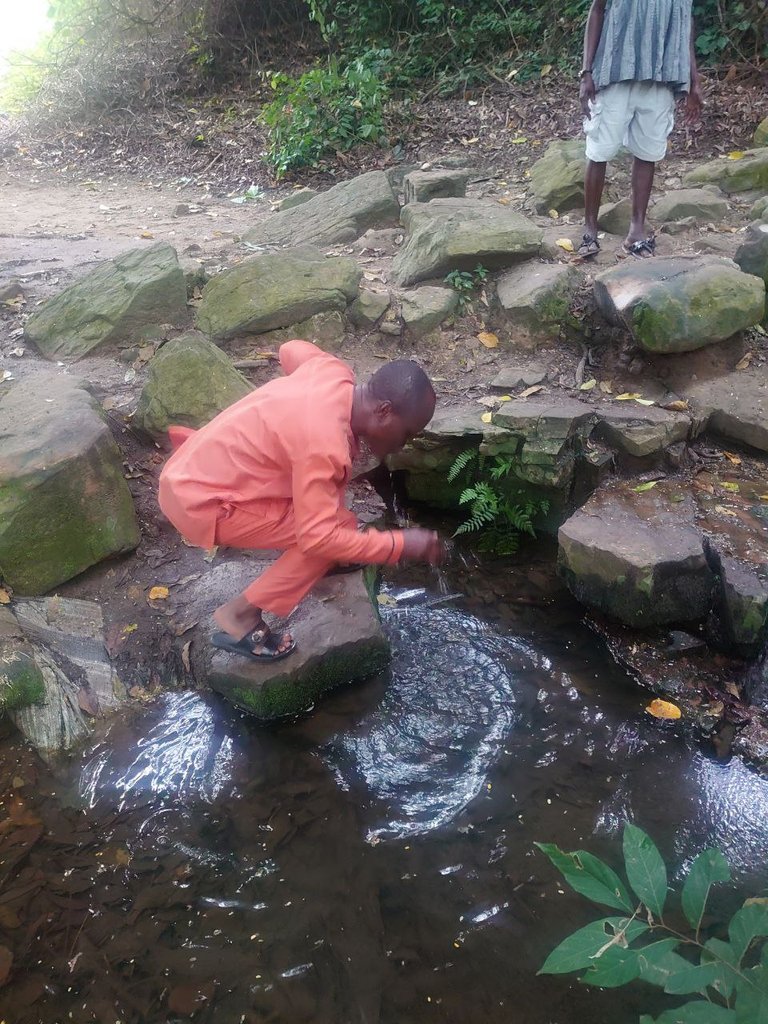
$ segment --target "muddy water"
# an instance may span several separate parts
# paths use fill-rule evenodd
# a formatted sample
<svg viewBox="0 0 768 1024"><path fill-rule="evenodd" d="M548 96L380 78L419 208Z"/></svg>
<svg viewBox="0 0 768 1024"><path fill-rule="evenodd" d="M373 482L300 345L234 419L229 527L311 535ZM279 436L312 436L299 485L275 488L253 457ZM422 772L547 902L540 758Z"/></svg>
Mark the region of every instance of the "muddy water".
<svg viewBox="0 0 768 1024"><path fill-rule="evenodd" d="M708 760L678 733L643 715L644 697L609 660L543 562L524 571L511 565L450 574L448 587L465 596L441 606L388 607L385 613L395 652L391 674L331 697L307 720L265 731L211 699L192 693L170 693L142 715L114 723L106 736L56 783L38 783L44 798L36 810L51 831L28 866L48 881L35 898L51 915L22 957L27 983L16 975L0 1001L9 1021L156 1021L194 1019L208 1021L414 1024L430 1020L460 1024L601 1024L622 1024L666 1005L641 985L610 992L591 991L565 979L537 978L535 972L553 945L592 914L582 900L564 891L533 841L553 841L615 858L621 824L629 816L652 833L677 871L706 844L718 843L735 868L736 883L719 897L724 909L765 885L768 850L768 784L736 761L724 766ZM387 582L392 596L425 584L424 575L417 572ZM13 742L5 741L5 758L14 757Z"/></svg>

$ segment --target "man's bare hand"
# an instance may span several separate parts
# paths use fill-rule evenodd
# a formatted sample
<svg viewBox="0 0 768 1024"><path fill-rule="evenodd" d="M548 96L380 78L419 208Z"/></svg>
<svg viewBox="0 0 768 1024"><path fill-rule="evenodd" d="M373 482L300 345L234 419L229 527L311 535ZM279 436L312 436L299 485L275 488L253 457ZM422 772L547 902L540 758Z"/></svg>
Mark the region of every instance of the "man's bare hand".
<svg viewBox="0 0 768 1024"><path fill-rule="evenodd" d="M404 544L402 558L409 560L426 562L433 565L441 564L445 560L447 552L446 546L438 534L434 531L418 528L404 530Z"/></svg>
<svg viewBox="0 0 768 1024"><path fill-rule="evenodd" d="M594 102L596 94L595 84L591 72L586 72L581 78L580 82L579 95L582 112L587 119L591 119L590 103Z"/></svg>
<svg viewBox="0 0 768 1024"><path fill-rule="evenodd" d="M700 119L703 106L703 93L701 87L700 80L697 76L692 79L689 92L687 93L685 101L685 114L687 123L692 124L696 122Z"/></svg>

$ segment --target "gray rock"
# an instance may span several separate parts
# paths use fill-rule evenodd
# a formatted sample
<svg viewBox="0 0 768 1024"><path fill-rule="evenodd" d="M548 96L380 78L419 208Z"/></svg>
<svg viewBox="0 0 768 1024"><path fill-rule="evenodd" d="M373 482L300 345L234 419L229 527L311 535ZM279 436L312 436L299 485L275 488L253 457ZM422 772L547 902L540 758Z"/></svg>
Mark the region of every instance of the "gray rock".
<svg viewBox="0 0 768 1024"><path fill-rule="evenodd" d="M705 618L711 606L714 578L705 556L701 535L694 527L680 523L674 511L668 513L654 497L654 490L636 495L621 484L598 492L559 529L558 568L573 594L583 603L629 626L642 627L700 621Z"/></svg>
<svg viewBox="0 0 768 1024"><path fill-rule="evenodd" d="M520 214L494 203L477 200L438 199L426 204L413 204L403 208L401 219L408 232L408 240L393 262L393 273L396 283L403 286L444 275L454 270L472 271L479 263L488 269L508 266L538 252L543 236L542 229Z"/></svg>
<svg viewBox="0 0 768 1024"><path fill-rule="evenodd" d="M489 386L496 390L509 391L520 387L527 388L540 383L546 379L547 369L541 364L530 364L524 367L515 365L502 367L497 374L491 381Z"/></svg>
<svg viewBox="0 0 768 1024"><path fill-rule="evenodd" d="M170 425L180 425L198 428L207 423L224 409L249 393L252 389L247 379L235 368L227 355L200 334L190 333L165 344L149 363L147 376L133 421L138 428L155 439L164 438Z"/></svg>
<svg viewBox="0 0 768 1024"><path fill-rule="evenodd" d="M512 341L525 346L532 346L544 341L556 339L567 320L571 303L583 279L582 273L573 265L560 263L544 263L531 261L507 271L496 282L496 292L501 322L509 329Z"/></svg>
<svg viewBox="0 0 768 1024"><path fill-rule="evenodd" d="M632 205L630 198L625 197L618 201L605 204L600 207L598 217L598 227L602 230L615 235L626 235L629 229L631 219Z"/></svg>
<svg viewBox="0 0 768 1024"><path fill-rule="evenodd" d="M383 670L389 661L390 650L361 572L325 579L301 604L291 618L290 629L297 643L297 650L287 658L274 664L252 662L242 657L218 651L214 653L208 679L210 686L234 704L264 721L308 712L323 695L331 690L371 676Z"/></svg>
<svg viewBox="0 0 768 1024"><path fill-rule="evenodd" d="M702 429L724 438L768 453L768 384L764 370L752 370L736 371L721 377L706 381L681 382L678 387L679 393L688 400L695 413Z"/></svg>
<svg viewBox="0 0 768 1024"><path fill-rule="evenodd" d="M718 579L718 592L716 602L716 610L723 635L722 639L731 651L744 658L751 659L758 657L762 651L768 638L768 569L764 566L753 566L738 559L723 556L714 544L709 544L710 561Z"/></svg>
<svg viewBox="0 0 768 1024"><path fill-rule="evenodd" d="M755 275L768 284L768 223L757 222L749 225L745 234L744 240L735 253L734 260L744 273Z"/></svg>
<svg viewBox="0 0 768 1024"><path fill-rule="evenodd" d="M765 221L768 217L768 195L755 201L750 210L750 216L757 221Z"/></svg>
<svg viewBox="0 0 768 1024"><path fill-rule="evenodd" d="M296 207L279 212L243 234L243 240L253 245L276 244L289 246L306 244L325 245L355 240L369 228L395 224L399 216L399 205L385 173L381 171L372 171L341 183Z"/></svg>
<svg viewBox="0 0 768 1024"><path fill-rule="evenodd" d="M413 171L404 177L404 193L405 203L425 203L437 198L463 198L466 194L467 184L472 174L471 170L432 170L428 171Z"/></svg>
<svg viewBox="0 0 768 1024"><path fill-rule="evenodd" d="M224 340L240 334L258 334L297 323L316 314L332 310L344 311L348 303L357 297L359 283L362 273L353 259L345 257L326 258L320 250L308 246L285 251L264 253L216 276L205 286L197 313L197 324L211 339Z"/></svg>
<svg viewBox="0 0 768 1024"><path fill-rule="evenodd" d="M0 465L0 573L17 594L40 595L108 557L131 550L139 543L140 533L130 493L123 475L122 459L98 402L86 391L84 385L65 376L39 372L14 385L0 397L0 435L3 439L3 455Z"/></svg>
<svg viewBox="0 0 768 1024"><path fill-rule="evenodd" d="M438 326L455 312L459 303L457 292L450 288L424 286L411 292L403 293L400 297L402 319L406 329L413 337L419 337L427 334Z"/></svg>
<svg viewBox="0 0 768 1024"><path fill-rule="evenodd" d="M165 242L147 248L132 250L102 265L37 309L25 324L25 335L47 358L68 361L80 358L98 346L129 345L143 338L147 331L162 324L181 324L187 319L187 296L185 280L174 249Z"/></svg>
<svg viewBox="0 0 768 1024"><path fill-rule="evenodd" d="M280 200L277 206L277 211L283 211L303 205L311 199L315 198L319 193L315 190L308 187L303 187L292 192Z"/></svg>
<svg viewBox="0 0 768 1024"><path fill-rule="evenodd" d="M13 279L0 285L0 302L9 302L20 297L25 298L25 289L21 282L17 279Z"/></svg>
<svg viewBox="0 0 768 1024"><path fill-rule="evenodd" d="M604 316L612 323L630 328L637 342L646 350L655 353L672 353L690 351L721 341L759 322L763 317L765 305L765 284L752 276L744 273L731 261L707 256L696 257L679 256L641 260L630 260L595 277L594 293L597 304Z"/></svg>
<svg viewBox="0 0 768 1024"><path fill-rule="evenodd" d="M603 406L598 407L598 423L594 435L619 451L632 456L641 457L656 453L688 437L691 421L684 415L654 407L634 408L627 403L623 407Z"/></svg>
<svg viewBox="0 0 768 1024"><path fill-rule="evenodd" d="M684 176L683 183L684 187L711 184L718 185L725 193L730 194L768 188L768 147L746 151L741 159L717 159L696 167Z"/></svg>
<svg viewBox="0 0 768 1024"><path fill-rule="evenodd" d="M712 254L726 257L732 260L737 247L737 240L738 236L731 234L723 234L709 233L693 239L691 246L694 252L705 254Z"/></svg>
<svg viewBox="0 0 768 1024"><path fill-rule="evenodd" d="M537 212L545 213L552 209L561 212L584 206L585 145L584 140L558 140L550 144L543 156L532 165L530 171L530 179Z"/></svg>
<svg viewBox="0 0 768 1024"><path fill-rule="evenodd" d="M374 251L379 254L390 255L396 255L405 237L402 227L393 228L376 230L372 229L364 233L355 243L355 249Z"/></svg>
<svg viewBox="0 0 768 1024"><path fill-rule="evenodd" d="M724 219L728 214L728 205L725 199L706 189L681 189L666 194L656 201L651 212L654 219L658 222L689 221L694 224L711 222L716 223Z"/></svg>
<svg viewBox="0 0 768 1024"><path fill-rule="evenodd" d="M753 144L755 148L768 147L768 117L765 117L760 123L755 131L753 139Z"/></svg>
<svg viewBox="0 0 768 1024"><path fill-rule="evenodd" d="M292 338L303 338L312 342L325 351L336 352L341 348L346 336L347 325L343 314L338 311L330 311L319 313L291 329L290 334Z"/></svg>
<svg viewBox="0 0 768 1024"><path fill-rule="evenodd" d="M390 305L390 293L375 292L364 287L348 309L348 316L353 325L362 328L372 327L386 312Z"/></svg>

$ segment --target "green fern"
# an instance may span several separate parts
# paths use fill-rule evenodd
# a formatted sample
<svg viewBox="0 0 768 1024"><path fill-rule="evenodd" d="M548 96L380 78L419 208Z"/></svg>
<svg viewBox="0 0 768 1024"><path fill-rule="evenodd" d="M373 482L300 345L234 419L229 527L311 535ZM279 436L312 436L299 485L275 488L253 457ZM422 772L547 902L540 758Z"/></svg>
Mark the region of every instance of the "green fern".
<svg viewBox="0 0 768 1024"><path fill-rule="evenodd" d="M448 471L447 478L448 483L454 482L458 477L478 456L478 449L468 449L458 454Z"/></svg>

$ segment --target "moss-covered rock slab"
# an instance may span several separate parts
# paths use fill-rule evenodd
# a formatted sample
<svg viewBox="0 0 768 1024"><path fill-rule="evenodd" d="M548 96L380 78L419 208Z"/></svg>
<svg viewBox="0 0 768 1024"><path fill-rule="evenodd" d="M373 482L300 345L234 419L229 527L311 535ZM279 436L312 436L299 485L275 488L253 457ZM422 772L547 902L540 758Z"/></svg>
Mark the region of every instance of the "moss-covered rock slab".
<svg viewBox="0 0 768 1024"><path fill-rule="evenodd" d="M182 425L194 428L201 427L230 405L249 394L252 389L247 379L237 370L224 352L200 334L190 333L165 344L149 363L147 379L143 388L133 422L143 432L156 439L164 438L170 425Z"/></svg>
<svg viewBox="0 0 768 1024"><path fill-rule="evenodd" d="M598 217L598 227L605 232L616 235L623 235L628 232L631 220L632 205L630 197L625 197L615 202L609 202L600 206Z"/></svg>
<svg viewBox="0 0 768 1024"><path fill-rule="evenodd" d="M458 293L451 288L426 286L401 294L401 316L407 332L413 337L422 337L435 329L455 312L459 304Z"/></svg>
<svg viewBox="0 0 768 1024"><path fill-rule="evenodd" d="M436 170L414 171L404 176L404 196L406 204L418 202L425 203L437 198L463 198L466 194L467 184L473 172L469 170Z"/></svg>
<svg viewBox="0 0 768 1024"><path fill-rule="evenodd" d="M718 185L725 193L731 194L768 188L768 146L746 151L739 159L732 159L727 157L713 160L694 168L683 177L683 187L689 187L710 184Z"/></svg>
<svg viewBox="0 0 768 1024"><path fill-rule="evenodd" d="M97 347L132 345L154 327L164 324L182 324L187 318L187 294L185 277L174 249L165 242L146 248L132 250L104 264L53 298L48 300L32 314L25 326L26 337L49 359L74 361Z"/></svg>
<svg viewBox="0 0 768 1024"><path fill-rule="evenodd" d="M386 174L381 171L372 171L339 184L299 205L278 212L263 223L245 232L242 239L252 245L271 244L293 246L305 244L325 245L355 240L368 229L396 224L399 216L399 205Z"/></svg>
<svg viewBox="0 0 768 1024"><path fill-rule="evenodd" d="M266 252L216 276L204 288L197 312L197 323L201 330L213 340L223 341L241 334L258 334L299 323L319 313L335 310L342 311L356 298L362 273L354 259L343 257L326 257L321 251L310 246L276 252Z"/></svg>
<svg viewBox="0 0 768 1024"><path fill-rule="evenodd" d="M768 383L764 369L759 368L735 372L707 380L683 380L676 385L679 393L688 400L701 428L721 438L744 445L762 452L768 452Z"/></svg>
<svg viewBox="0 0 768 1024"><path fill-rule="evenodd" d="M598 408L598 422L594 436L603 440L614 449L634 457L643 457L657 453L669 446L687 438L691 427L691 419L683 414L652 407L635 407L628 402L619 407L607 406Z"/></svg>
<svg viewBox="0 0 768 1024"><path fill-rule="evenodd" d="M472 271L480 264L490 270L512 265L539 252L543 236L543 230L527 218L510 208L489 201L466 199L436 199L431 202L411 204L402 208L401 221L408 234L407 240L393 262L394 281L402 287L432 278L443 277L453 270Z"/></svg>
<svg viewBox="0 0 768 1024"><path fill-rule="evenodd" d="M594 283L595 299L603 315L615 325L629 327L638 343L647 351L655 353L674 353L690 351L724 340L762 320L765 308L765 285L763 281L742 271L732 261L712 256L677 256L673 257L627 261L598 275Z"/></svg>
<svg viewBox="0 0 768 1024"><path fill-rule="evenodd" d="M210 686L236 706L265 721L306 713L329 691L369 677L383 670L389 662L390 649L362 573L326 578L299 607L291 618L289 627L297 643L296 651L285 659L275 663L257 663L240 656L217 651L213 655L208 677Z"/></svg>
<svg viewBox="0 0 768 1024"><path fill-rule="evenodd" d="M575 266L559 263L545 263L532 261L507 271L499 277L496 286L499 320L509 333L512 342L523 347L532 348L542 342L556 339L568 320L570 305L583 279L583 275Z"/></svg>
<svg viewBox="0 0 768 1024"><path fill-rule="evenodd" d="M562 212L584 206L585 141L578 140L558 140L550 143L543 156L532 165L530 171L530 180L537 211L544 214L552 209Z"/></svg>
<svg viewBox="0 0 768 1024"><path fill-rule="evenodd" d="M658 199L650 212L655 222L677 222L691 219L696 223L716 223L722 221L728 214L728 203L724 198L711 191L703 189L682 189L670 192Z"/></svg>
<svg viewBox="0 0 768 1024"><path fill-rule="evenodd" d="M49 373L37 373L10 387L0 398L0 572L17 594L40 595L106 558L135 548L141 536L131 496L123 475L122 458L97 401L79 382Z"/></svg>

